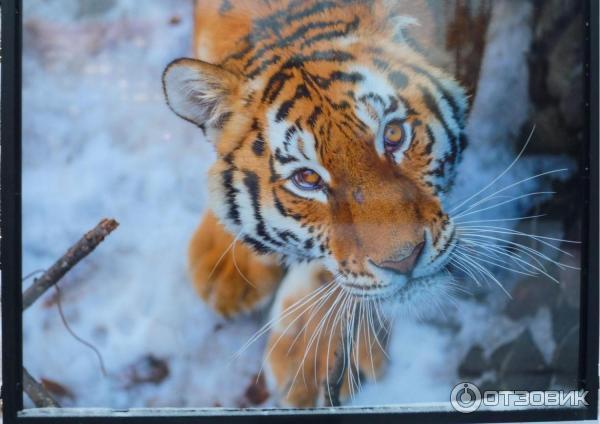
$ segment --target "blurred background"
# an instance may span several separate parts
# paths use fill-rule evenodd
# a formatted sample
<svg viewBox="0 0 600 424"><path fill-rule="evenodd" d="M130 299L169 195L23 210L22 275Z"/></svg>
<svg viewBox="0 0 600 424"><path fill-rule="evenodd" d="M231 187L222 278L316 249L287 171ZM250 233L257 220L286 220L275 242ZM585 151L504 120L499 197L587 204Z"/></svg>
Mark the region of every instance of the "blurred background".
<svg viewBox="0 0 600 424"><path fill-rule="evenodd" d="M204 209L206 197L204 175L214 155L198 128L176 117L164 103L160 79L164 66L174 58L191 55L193 0L23 0L23 271L25 275L47 268L103 217L115 218L122 225L60 282L61 295L52 290L24 313L24 365L63 406L130 408L135 407L274 407L271 395L256 377L260 369L265 339L256 343L237 361L231 357L264 322L265 311L227 321L217 316L194 294L186 273L186 247ZM444 1L406 1L407 10L414 8L422 24L408 34L430 52L432 61L448 70L469 89L472 108L468 128L470 143L449 204L457 204L489 183L512 162L535 124L535 133L522 158L486 194L545 171L566 168L563 172L517 184L503 195L517 196L536 191L556 191L554 196L529 196L471 216L475 219L502 219L547 213L538 219L503 223L513 229L553 238L583 241L585 139L583 53L583 2L558 0L466 0ZM491 269L513 298L493 284L478 286L468 279L460 280L466 292L440 305L419 305L419 314L399 313L389 347L390 365L381 381L365 383L351 405L384 405L448 401L451 388L460 381L473 381L483 389L527 389L574 388L577 382L580 274L577 269L549 265L548 270L561 284L543 276L520 275L497 267ZM536 240L527 245L573 268L581 267L581 245L546 239L561 252ZM98 348L107 372L103 373L96 355L67 331L58 312L59 301L72 331Z"/></svg>

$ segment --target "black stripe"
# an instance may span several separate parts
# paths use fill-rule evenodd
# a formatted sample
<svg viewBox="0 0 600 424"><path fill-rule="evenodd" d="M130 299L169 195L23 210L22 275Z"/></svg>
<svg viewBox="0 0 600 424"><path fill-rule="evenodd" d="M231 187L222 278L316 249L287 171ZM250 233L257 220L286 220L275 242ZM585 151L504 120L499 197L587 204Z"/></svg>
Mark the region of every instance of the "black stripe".
<svg viewBox="0 0 600 424"><path fill-rule="evenodd" d="M286 217L289 216L288 212L279 198L277 194L275 189L273 187L272 192L274 203L276 208L282 216Z"/></svg>
<svg viewBox="0 0 600 424"><path fill-rule="evenodd" d="M386 107L384 111L384 115L386 115L394 112L398 110L398 101L395 97L391 96L388 96L389 104L390 105Z"/></svg>
<svg viewBox="0 0 600 424"><path fill-rule="evenodd" d="M425 148L425 152L427 155L431 155L433 148L434 142L435 144L436 139L430 126L426 125L425 129L428 136L430 140L428 144L427 144Z"/></svg>
<svg viewBox="0 0 600 424"><path fill-rule="evenodd" d="M243 241L253 247L255 251L259 253L264 254L272 253L272 250L263 243L247 235L243 237Z"/></svg>
<svg viewBox="0 0 600 424"><path fill-rule="evenodd" d="M247 61L244 66L244 71L249 68L266 53L273 50L287 47L293 44L294 42L304 38L307 32L316 29L323 29L345 23L345 21L339 19L332 21L327 21L311 22L298 28L291 34L286 37L278 39L275 42L267 44L258 49Z"/></svg>
<svg viewBox="0 0 600 424"><path fill-rule="evenodd" d="M373 63L379 70L386 71L388 70L390 66L389 62L383 60L378 58L374 58L373 61Z"/></svg>
<svg viewBox="0 0 600 424"><path fill-rule="evenodd" d="M444 119L442 114L436 101L432 95L429 90L422 86L419 86L422 95L426 106L435 116L437 120L441 123L448 138L450 144L452 160L456 158L458 151L457 135L452 132Z"/></svg>
<svg viewBox="0 0 600 424"><path fill-rule="evenodd" d="M252 130L257 132L256 137L253 142L252 147L253 152L258 156L263 156L265 149L265 143L261 127L257 119L254 119L252 126Z"/></svg>
<svg viewBox="0 0 600 424"><path fill-rule="evenodd" d="M291 69L298 69L302 70L304 65L309 62L318 61L325 61L344 62L353 60L354 56L347 52L336 50L327 50L325 51L315 51L308 55L296 55L287 60L276 73L272 75L267 84L262 99L263 102L268 101L269 104L274 102L284 87L285 83L294 76L284 71ZM341 73L338 75L331 75L340 79L346 77ZM352 78L359 78L358 75L350 74Z"/></svg>
<svg viewBox="0 0 600 424"><path fill-rule="evenodd" d="M292 79L292 75L286 72L277 72L270 78L267 84L262 98L262 102L266 101L270 104L274 102L277 97L284 87L286 82L291 79Z"/></svg>
<svg viewBox="0 0 600 424"><path fill-rule="evenodd" d="M276 230L276 234L283 240L287 243L290 243L290 239L296 242L300 242L300 238L294 234L294 233L289 230Z"/></svg>
<svg viewBox="0 0 600 424"><path fill-rule="evenodd" d="M311 250L314 246L314 241L311 239L306 239L304 243L304 249L307 250Z"/></svg>
<svg viewBox="0 0 600 424"><path fill-rule="evenodd" d="M322 51L321 50L315 51L307 55L299 54L295 55L288 59L282 67L284 69L301 68L310 62L326 61L331 62L346 62L356 59L351 53L339 50L331 49Z"/></svg>
<svg viewBox="0 0 600 424"><path fill-rule="evenodd" d="M258 156L262 156L265 150L265 143L263 138L262 133L258 133L256 138L253 143L252 148L254 153Z"/></svg>
<svg viewBox="0 0 600 424"><path fill-rule="evenodd" d="M323 111L321 107L316 105L311 114L308 118L306 122L312 128L314 128L316 124L316 121Z"/></svg>
<svg viewBox="0 0 600 424"><path fill-rule="evenodd" d="M340 81L343 82L356 83L360 82L364 80L364 76L357 72L353 72L349 73L338 70L331 72L329 78L325 78L318 76L313 76L313 78L317 84L320 88L327 89L334 82Z"/></svg>
<svg viewBox="0 0 600 424"><path fill-rule="evenodd" d="M278 146L275 151L275 155L274 156L277 161L283 165L287 164L288 163L298 161L298 159L292 156L288 155L282 153L280 148Z"/></svg>
<svg viewBox="0 0 600 424"><path fill-rule="evenodd" d="M359 27L360 19L356 17L350 22L348 22L343 30L338 30L326 31L308 38L301 43L299 47L301 49L323 40L329 41L336 38L344 37L355 31Z"/></svg>
<svg viewBox="0 0 600 424"><path fill-rule="evenodd" d="M370 93L363 95L358 100L364 103L365 103L367 99L369 100L373 100L381 104L384 108L386 107L386 103L385 102L381 96L375 93L370 92Z"/></svg>
<svg viewBox="0 0 600 424"><path fill-rule="evenodd" d="M288 116L289 112L292 108L297 100L303 98L311 98L310 94L305 84L301 84L297 86L296 91L292 99L284 101L279 108L276 117L276 122L279 122L283 120Z"/></svg>
<svg viewBox="0 0 600 424"><path fill-rule="evenodd" d="M243 180L248 192L254 212L254 217L256 221L256 232L266 243L281 247L283 244L277 240L273 239L269 234L261 213L260 194L260 181L258 175L252 171L244 170L244 176Z"/></svg>
<svg viewBox="0 0 600 424"><path fill-rule="evenodd" d="M459 107L454 96L447 91L442 85L439 80L426 70L418 66L414 65L407 65L416 72L420 74L425 76L435 87L441 94L442 98L447 101L450 106L452 110L453 116L454 119L461 128L463 128L465 121L465 117Z"/></svg>
<svg viewBox="0 0 600 424"><path fill-rule="evenodd" d="M258 76L263 73L266 69L268 69L273 65L279 62L281 58L279 55L274 55L274 56L262 62L261 63L258 67L253 70L252 72L245 74L246 78L251 79L252 79Z"/></svg>
<svg viewBox="0 0 600 424"><path fill-rule="evenodd" d="M286 131L284 135L284 141L283 141L286 151L289 151L290 143L294 134L298 133L298 128L294 125L289 127Z"/></svg>
<svg viewBox="0 0 600 424"><path fill-rule="evenodd" d="M230 167L221 173L222 180L222 184L225 189L225 193L226 201L228 208L227 217L231 220L237 225L241 225L240 215L238 206L236 202L236 197L239 191L233 184L234 180L233 176L234 168Z"/></svg>
<svg viewBox="0 0 600 424"><path fill-rule="evenodd" d="M275 182L281 179L281 175L276 171L274 164L274 156L270 154L269 159L269 167L271 175L270 176L270 180L271 182Z"/></svg>

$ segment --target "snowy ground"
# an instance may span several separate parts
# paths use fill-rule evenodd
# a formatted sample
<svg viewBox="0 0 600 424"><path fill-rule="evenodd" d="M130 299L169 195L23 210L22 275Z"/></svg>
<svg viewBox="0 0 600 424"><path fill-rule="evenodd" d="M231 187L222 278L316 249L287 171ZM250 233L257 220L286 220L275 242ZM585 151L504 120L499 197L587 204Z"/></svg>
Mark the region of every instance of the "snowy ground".
<svg viewBox="0 0 600 424"><path fill-rule="evenodd" d="M190 54L191 0L160 0L132 1L31 0L24 3L23 182L23 266L24 274L47 267L102 217L116 218L121 225L98 249L61 281L63 307L68 321L77 334L93 343L101 353L108 373L103 376L95 354L68 334L57 312L56 293L49 293L24 314L24 363L33 375L56 384L64 406L109 407L161 407L249 406L246 390L260 366L263 341L256 343L238 362L229 359L261 324L261 315L224 321L207 308L193 292L186 275L186 246L191 233L199 221L205 201L204 174L214 153L195 127L177 118L164 104L160 83L161 70L171 59ZM528 327L545 355L550 356L553 348L547 310L516 322L498 314L504 303L499 295L487 304L463 297L440 313L434 310L420 320L406 313L397 319L390 348L391 363L387 374L376 384L367 384L352 404L363 405L447 401L452 387L459 381L455 369L474 340L491 350ZM527 102L514 103L514 98L527 98L525 55L520 54L530 37L524 24L531 12L525 2L519 10L497 10L490 30L496 43L489 47L483 66L482 81L470 124L471 144L452 201L468 197L500 173L515 158L512 144L527 116ZM567 162L558 158L528 158L519 162L495 188ZM519 216L532 205L530 198L486 212L485 218ZM509 194L517 195L536 188L533 183L516 186ZM549 235L561 235L551 221L544 226ZM511 279L502 275L503 281L510 289Z"/></svg>

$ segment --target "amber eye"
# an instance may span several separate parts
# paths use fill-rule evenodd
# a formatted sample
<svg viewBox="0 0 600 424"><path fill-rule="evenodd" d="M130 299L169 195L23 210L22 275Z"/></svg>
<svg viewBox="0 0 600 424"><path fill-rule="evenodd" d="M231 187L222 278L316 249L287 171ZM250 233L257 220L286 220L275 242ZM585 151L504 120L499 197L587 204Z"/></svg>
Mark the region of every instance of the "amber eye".
<svg viewBox="0 0 600 424"><path fill-rule="evenodd" d="M303 190L320 190L323 186L323 181L319 174L313 170L308 168L304 168L295 172L292 177L292 180L297 187Z"/></svg>
<svg viewBox="0 0 600 424"><path fill-rule="evenodd" d="M391 153L395 151L401 147L404 141L405 135L401 122L397 121L392 121L386 125L384 132L384 145L385 151Z"/></svg>

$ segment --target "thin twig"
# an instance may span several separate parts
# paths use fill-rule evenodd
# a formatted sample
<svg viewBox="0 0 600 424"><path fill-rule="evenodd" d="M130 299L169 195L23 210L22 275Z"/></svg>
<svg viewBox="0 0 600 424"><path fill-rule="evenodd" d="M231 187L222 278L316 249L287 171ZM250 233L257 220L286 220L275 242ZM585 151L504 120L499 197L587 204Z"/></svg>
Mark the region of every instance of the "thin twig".
<svg viewBox="0 0 600 424"><path fill-rule="evenodd" d="M27 369L23 367L23 390L38 408L47 407L59 408L60 406L58 402L52 398L52 397L41 384L36 381L27 370Z"/></svg>
<svg viewBox="0 0 600 424"><path fill-rule="evenodd" d="M104 238L119 226L118 222L112 219L103 219L96 227L87 233L75 244L39 278L35 279L33 284L23 293L23 311L30 306L44 293L57 282L72 268L81 260L94 250L104 239Z"/></svg>
<svg viewBox="0 0 600 424"><path fill-rule="evenodd" d="M60 317L62 322L64 326L72 337L81 344L89 348L96 356L102 373L105 378L108 375L105 367L103 358L99 350L91 343L87 341L78 335L71 327L67 320L62 307L61 292L58 283L54 285L57 293L57 305Z"/></svg>
<svg viewBox="0 0 600 424"><path fill-rule="evenodd" d="M102 219L92 230L87 233L75 244L39 278L34 280L33 284L23 293L23 310L27 309L47 291L52 286L59 290L56 284L65 274L90 253L103 241L105 237L118 227L118 222L112 219ZM37 407L50 407L59 408L60 406L40 383L39 384L23 366L23 390ZM69 332L78 340L87 345L87 343L73 333L64 318L59 298L59 311L62 319ZM103 373L106 373L100 356L100 362ZM39 271L35 271L24 278L25 280ZM94 346L89 346L98 354Z"/></svg>
<svg viewBox="0 0 600 424"><path fill-rule="evenodd" d="M352 335L347 331L342 331L341 342L334 355L334 361L333 366L325 383L325 389L324 393L325 399L325 404L331 406L341 406L340 394L344 379L344 376L348 368L348 364L351 362L351 358L354 340L356 336L359 323L358 314L358 301L355 307L355 312L351 316L353 320ZM349 372L354 372L351 364Z"/></svg>

